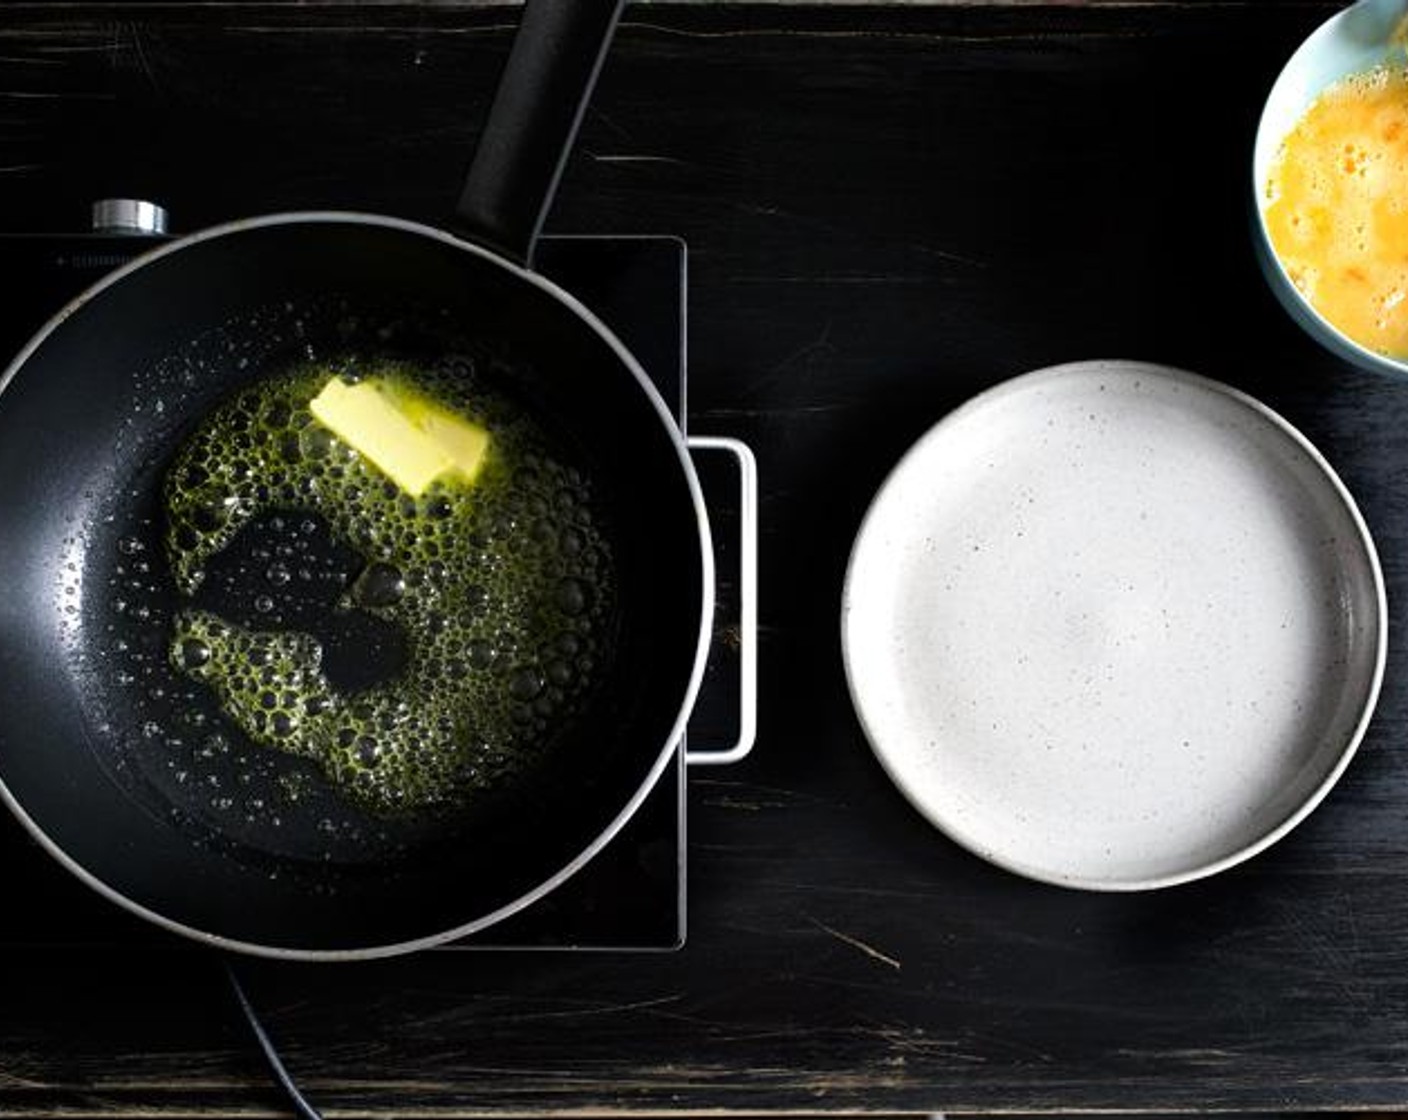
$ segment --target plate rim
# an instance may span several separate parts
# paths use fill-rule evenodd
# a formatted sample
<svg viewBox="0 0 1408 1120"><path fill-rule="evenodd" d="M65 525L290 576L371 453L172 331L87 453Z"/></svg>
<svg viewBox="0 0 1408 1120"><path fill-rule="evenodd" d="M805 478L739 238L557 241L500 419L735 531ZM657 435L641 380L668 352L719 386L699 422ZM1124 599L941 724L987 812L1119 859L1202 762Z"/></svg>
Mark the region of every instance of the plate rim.
<svg viewBox="0 0 1408 1120"><path fill-rule="evenodd" d="M1346 485L1323 454L1299 429L1259 399L1226 383L1180 368L1138 359L1107 358L1076 360L1043 367L1000 380L943 414L908 445L872 494L852 541L843 580L840 617L842 660L850 699L867 744L894 786L926 821L954 843L991 864L1032 880L1062 887L1106 893L1124 893L1161 889L1203 879L1245 862L1286 836L1319 806L1344 773L1366 735L1376 709L1386 669L1389 625L1386 586L1381 561L1366 520ZM1172 872L1136 877L1064 874L1037 867L976 843L931 811L889 759L871 719L867 717L860 692L863 671L856 666L851 639L857 560L885 496L927 447L972 414L1035 384L1098 371L1130 372L1199 388L1230 399L1285 437L1304 454L1354 528L1356 541L1372 583L1375 652L1363 703L1332 767L1293 809L1269 829L1227 854Z"/></svg>

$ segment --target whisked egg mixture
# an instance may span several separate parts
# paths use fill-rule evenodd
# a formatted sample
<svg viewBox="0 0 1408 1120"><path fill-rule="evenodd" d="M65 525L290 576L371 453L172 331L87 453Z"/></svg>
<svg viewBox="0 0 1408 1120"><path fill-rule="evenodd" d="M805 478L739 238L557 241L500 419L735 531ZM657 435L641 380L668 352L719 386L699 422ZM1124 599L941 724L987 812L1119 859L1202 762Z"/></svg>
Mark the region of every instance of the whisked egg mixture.
<svg viewBox="0 0 1408 1120"><path fill-rule="evenodd" d="M1400 65L1386 65L1337 81L1314 101L1279 148L1265 188L1263 213L1270 242L1292 282L1322 316L1346 336L1370 350L1392 357L1408 357L1408 70Z"/></svg>

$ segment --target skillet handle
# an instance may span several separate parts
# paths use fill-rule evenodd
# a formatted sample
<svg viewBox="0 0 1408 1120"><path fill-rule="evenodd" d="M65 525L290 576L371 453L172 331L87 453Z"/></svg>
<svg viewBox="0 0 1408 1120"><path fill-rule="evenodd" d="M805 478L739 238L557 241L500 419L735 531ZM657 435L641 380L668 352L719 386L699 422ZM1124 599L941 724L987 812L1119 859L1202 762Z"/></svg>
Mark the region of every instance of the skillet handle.
<svg viewBox="0 0 1408 1120"><path fill-rule="evenodd" d="M720 765L739 761L750 753L756 739L757 721L757 594L758 482L756 460L750 448L740 440L727 437L691 436L686 441L691 452L716 451L731 455L736 461L740 474L739 621L739 665L740 677L738 734L734 746L723 749L686 749L685 758L687 765Z"/></svg>
<svg viewBox="0 0 1408 1120"><path fill-rule="evenodd" d="M457 206L454 224L463 235L527 266L624 4L625 0L527 0Z"/></svg>

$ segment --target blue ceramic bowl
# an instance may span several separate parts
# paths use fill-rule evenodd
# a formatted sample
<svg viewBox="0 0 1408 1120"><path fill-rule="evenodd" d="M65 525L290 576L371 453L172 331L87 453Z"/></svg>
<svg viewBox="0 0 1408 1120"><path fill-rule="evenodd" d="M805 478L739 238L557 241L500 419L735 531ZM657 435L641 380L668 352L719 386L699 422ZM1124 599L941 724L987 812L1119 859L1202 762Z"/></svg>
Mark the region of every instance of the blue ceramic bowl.
<svg viewBox="0 0 1408 1120"><path fill-rule="evenodd" d="M1408 0L1360 0L1321 24L1292 55L1273 85L1261 115L1255 141L1252 168L1255 205L1255 244L1259 262L1271 288L1293 319L1321 344L1339 356L1362 367L1392 374L1408 374L1408 361L1387 357L1356 343L1323 318L1295 286L1271 246L1265 223L1268 175L1280 145L1308 107L1327 86L1348 75L1366 70L1391 59L1404 61L1403 47L1392 42L1394 31L1408 12Z"/></svg>

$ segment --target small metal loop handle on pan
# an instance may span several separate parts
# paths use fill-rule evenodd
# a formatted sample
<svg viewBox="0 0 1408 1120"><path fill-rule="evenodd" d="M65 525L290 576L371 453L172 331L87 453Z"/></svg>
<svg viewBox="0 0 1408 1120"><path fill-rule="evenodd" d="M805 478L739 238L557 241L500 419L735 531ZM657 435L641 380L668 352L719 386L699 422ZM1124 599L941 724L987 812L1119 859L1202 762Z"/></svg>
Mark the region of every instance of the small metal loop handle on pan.
<svg viewBox="0 0 1408 1120"><path fill-rule="evenodd" d="M739 716L737 738L733 746L722 749L686 749L685 761L690 765L722 765L739 761L749 754L755 742L757 725L757 594L758 482L756 460L751 449L745 443L729 437L691 436L686 441L691 452L718 451L735 458L740 474L739 621Z"/></svg>

